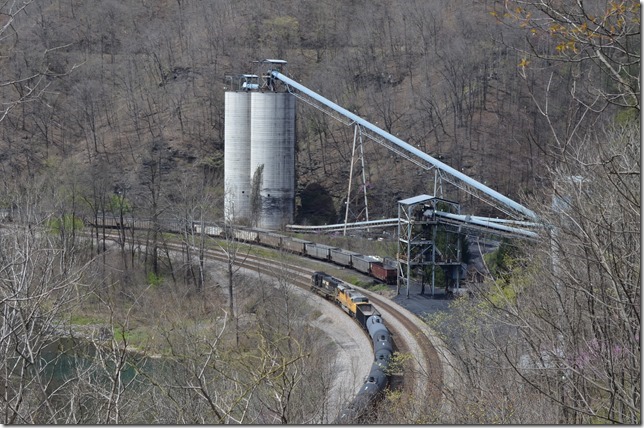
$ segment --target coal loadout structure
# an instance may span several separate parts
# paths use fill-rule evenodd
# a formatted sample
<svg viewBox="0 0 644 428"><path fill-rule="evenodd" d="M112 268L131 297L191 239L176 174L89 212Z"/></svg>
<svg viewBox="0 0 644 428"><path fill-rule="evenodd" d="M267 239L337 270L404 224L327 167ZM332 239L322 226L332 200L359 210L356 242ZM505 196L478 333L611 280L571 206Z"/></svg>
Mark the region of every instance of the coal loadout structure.
<svg viewBox="0 0 644 428"><path fill-rule="evenodd" d="M465 230L524 239L535 239L542 225L534 212L517 202L429 155L315 92L288 76L285 71L287 61L279 59L254 61L259 69L258 74L240 74L227 77L228 86L225 96L225 153L224 163L225 197L224 209L226 224L250 226L273 238L278 236L265 231L285 230L311 232L344 231L361 228L397 227L399 239L398 256L393 268L387 269L384 264L370 263L367 271L389 285L396 282L398 293L401 285L407 285L407 297L413 269L425 264L438 265L435 239L430 239L432 228L439 224L451 226L459 236ZM348 126L354 127L354 144L349 177L345 223L336 225L306 226L293 224L295 200L296 99L316 108ZM348 222L349 203L355 152L362 152L362 136L425 170L434 172L432 194L413 196L399 201L399 218L368 220L366 185L364 191L365 221ZM356 410L365 408L364 403L378 395L386 385L386 369L391 353L391 337L381 318L365 297L340 281L322 272L316 272L312 279L311 290L338 304L368 331L374 343L375 361L364 391L360 390L354 402L342 414L338 421L346 421L355 416ZM459 204L443 198L444 182L490 205L502 213L505 219L461 214ZM302 247L299 252L318 259L323 252L330 261L338 249L282 236L280 247L288 248L285 243ZM364 255L343 253L343 261L357 270ZM454 273L460 272L461 262L458 258L451 261ZM412 255L419 255L421 261L412 260ZM433 251L433 257L427 257L429 248ZM385 345L377 344L382 337ZM360 140L360 150L355 149ZM453 208L445 211L445 205Z"/></svg>

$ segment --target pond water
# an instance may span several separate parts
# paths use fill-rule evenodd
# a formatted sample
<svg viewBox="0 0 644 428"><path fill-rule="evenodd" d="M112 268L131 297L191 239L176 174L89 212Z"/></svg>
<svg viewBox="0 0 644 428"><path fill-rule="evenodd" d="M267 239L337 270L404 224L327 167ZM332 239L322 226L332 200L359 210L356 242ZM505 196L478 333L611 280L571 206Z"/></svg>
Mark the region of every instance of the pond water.
<svg viewBox="0 0 644 428"><path fill-rule="evenodd" d="M121 362L121 351L114 351L107 346L97 345L88 340L69 338L60 338L43 349L40 356L40 360L37 368L47 381L47 392L52 393L59 388L71 388L79 382L84 382L99 388L111 385L118 364L122 366L119 372L119 380L121 384L125 384L134 389L150 386L149 377L155 378L176 370L176 363L163 358L152 358L133 351L125 353L125 361Z"/></svg>

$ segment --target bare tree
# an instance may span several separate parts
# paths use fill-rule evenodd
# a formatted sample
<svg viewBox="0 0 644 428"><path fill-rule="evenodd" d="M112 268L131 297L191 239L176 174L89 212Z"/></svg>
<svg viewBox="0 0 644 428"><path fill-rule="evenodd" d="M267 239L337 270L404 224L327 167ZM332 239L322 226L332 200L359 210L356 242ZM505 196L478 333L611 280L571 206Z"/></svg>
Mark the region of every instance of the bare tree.
<svg viewBox="0 0 644 428"><path fill-rule="evenodd" d="M552 172L553 187L550 194L551 203L538 210L545 225L543 239L526 247L522 254L505 258L506 270L478 294L480 300L460 300L447 320L435 319L435 324L445 332L460 363L458 381L450 393L454 398L454 409L469 409L454 416L461 422L543 423L640 423L641 351L639 341L641 321L640 257L641 251L640 177L641 173L639 131L635 124L598 131L572 145L567 155Z"/></svg>
<svg viewBox="0 0 644 428"><path fill-rule="evenodd" d="M526 30L524 57L518 64L526 73L531 69L530 59L535 57L569 64L575 68L574 85L568 89L579 103L595 111L601 111L609 104L640 109L640 46L638 42L640 35L640 3L635 1L557 3L543 0L528 1L509 1L499 8L498 15L504 19L519 25Z"/></svg>
<svg viewBox="0 0 644 428"><path fill-rule="evenodd" d="M23 47L20 43L21 27L26 26L28 18L27 12L34 5L32 0L21 2L6 1L0 7L0 14L2 18L0 25L0 38L4 47L11 54L3 59L17 62L26 61L27 69L14 70L12 75L5 76L0 82L0 89L5 97L0 110L0 121L1 123L14 108L41 99L53 82L52 78L59 78L72 72L79 65L74 65L64 70L59 70L51 66L51 55L57 51L66 48L65 44L44 47L38 52L39 56L33 63L24 56Z"/></svg>
<svg viewBox="0 0 644 428"><path fill-rule="evenodd" d="M79 301L83 288L81 279L82 271L70 256L62 257L65 249L56 244L48 232L46 219L38 217L40 195L37 184L15 199L20 203L20 218L25 221L24 226L2 230L0 237L0 309L2 313L2 325L0 337L0 356L3 383L1 399L3 423L38 423L57 420L55 396L49 388L51 364L42 359L43 351L58 340L57 332L62 318Z"/></svg>
<svg viewBox="0 0 644 428"><path fill-rule="evenodd" d="M193 281L196 291L201 292L204 288L206 273L205 269L206 249L206 244L208 240L209 227L214 224L214 220L221 217L220 200L219 193L215 188L218 182L210 183L205 176L201 177L198 170L190 169L181 173L170 191L169 201L170 200L173 213L180 228L183 239L185 279L187 284ZM195 257L198 261L195 267Z"/></svg>

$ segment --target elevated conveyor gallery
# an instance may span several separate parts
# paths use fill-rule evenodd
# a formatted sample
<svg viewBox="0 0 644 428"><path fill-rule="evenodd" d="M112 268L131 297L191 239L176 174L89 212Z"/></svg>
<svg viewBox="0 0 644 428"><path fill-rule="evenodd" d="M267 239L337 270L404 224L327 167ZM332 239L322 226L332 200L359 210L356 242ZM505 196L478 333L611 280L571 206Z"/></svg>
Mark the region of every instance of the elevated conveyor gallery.
<svg viewBox="0 0 644 428"><path fill-rule="evenodd" d="M432 219L420 219L418 225L414 226L415 220L409 219L405 222L400 214L400 200L399 202L399 218L370 221L367 215L366 221L348 223L346 216L343 224L319 226L307 226L287 225L286 228L293 231L336 231L352 229L369 229L398 226L399 242L398 260L399 270L398 283L406 282L409 290L410 274L427 263L426 258L418 267L410 256L401 258L401 247L403 243L409 247L407 252L411 252L411 245L428 245L425 249L414 248L413 253L425 254L426 250L431 248L434 254L437 250L436 235L436 225L454 226L453 231L448 232L460 237L462 229L492 233L496 235L527 239L537 238L536 230L540 227L536 214L526 207L429 155L315 92L283 74L281 68L287 63L282 60L265 60L260 62L268 65L268 71L262 74L263 83L260 87L262 91L288 93L338 120L348 126L354 126L356 135L364 136L420 167L435 174L434 194L442 193L438 188L438 183L446 182L503 212L509 219L490 218L460 214L459 204L451 201L451 212L443 212L436 201L444 199L435 196L419 195L431 205ZM418 241L406 242L400 231L402 224L409 232L420 227L424 234L430 233ZM421 200L413 209L423 209ZM400 267L407 264L406 272ZM460 263L460 255L455 262ZM349 200L347 195L347 214ZM352 182L349 178L349 190Z"/></svg>
<svg viewBox="0 0 644 428"><path fill-rule="evenodd" d="M444 180L484 201L510 216L517 219L523 219L535 221L537 217L534 212L520 204L453 168L427 154L336 104L276 70L270 70L267 75L269 87L274 87L276 80L284 83L290 93L310 104L325 107L348 121L342 121L348 124L359 124L364 130L364 135L419 166L427 170L436 169Z"/></svg>
<svg viewBox="0 0 644 428"><path fill-rule="evenodd" d="M462 227L468 230L486 232L501 236L505 236L515 238L522 238L533 239L537 237L537 233L529 229L538 228L538 224L533 222L510 220L467 215L459 215L437 211L435 216L440 217L440 221L444 223ZM390 218L388 219L383 219L350 223L346 224L344 223L325 225L315 225L311 226L301 225L286 225L287 230L295 232L337 232L345 229L352 230L360 230L393 227L398 226L399 218Z"/></svg>

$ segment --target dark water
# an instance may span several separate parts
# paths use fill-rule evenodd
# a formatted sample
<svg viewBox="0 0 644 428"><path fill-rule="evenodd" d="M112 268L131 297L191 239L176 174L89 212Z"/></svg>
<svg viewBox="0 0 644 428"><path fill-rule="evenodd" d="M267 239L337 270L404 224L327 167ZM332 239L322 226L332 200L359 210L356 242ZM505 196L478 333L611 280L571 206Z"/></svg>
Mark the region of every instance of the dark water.
<svg viewBox="0 0 644 428"><path fill-rule="evenodd" d="M151 389L153 384L150 379L158 381L172 372L177 373L177 363L161 358L150 358L135 352L114 351L109 348L82 339L60 338L43 349L38 362L31 368L32 374L39 378L38 382L43 385L49 403L56 413L53 420L50 412L44 412L37 423L47 424L64 422L73 414L73 423L104 423L107 412L108 400L112 393L118 391L127 406L136 406ZM150 414L141 411L137 413L136 423L147 423L154 420L154 410L149 409Z"/></svg>
<svg viewBox="0 0 644 428"><path fill-rule="evenodd" d="M114 351L107 346L97 345L87 340L66 338L61 338L46 347L41 353L39 363L36 368L47 386L45 390L54 397L66 397L74 393L72 389L82 384L82 390L87 392L87 396L95 395L96 391L108 391L117 381L122 389L127 389L127 396L136 398L140 392L151 389L152 384L151 379L157 381L176 377L181 371L181 365L175 361L163 358L152 358L133 351L128 351L124 353L120 350Z"/></svg>
<svg viewBox="0 0 644 428"><path fill-rule="evenodd" d="M61 338L44 348L41 353L38 367L47 379L52 382L50 390L76 378L80 373L84 373L94 381L100 382L102 377L106 377L108 373L114 373L117 366L115 359L121 355L117 352L114 359L114 353L107 348L97 348L95 344L88 341L69 338ZM121 382L131 382L140 370L154 370L154 359L143 357L135 353L126 353L125 362L120 370ZM105 370L100 369L103 364ZM106 378L101 380L107 382Z"/></svg>

